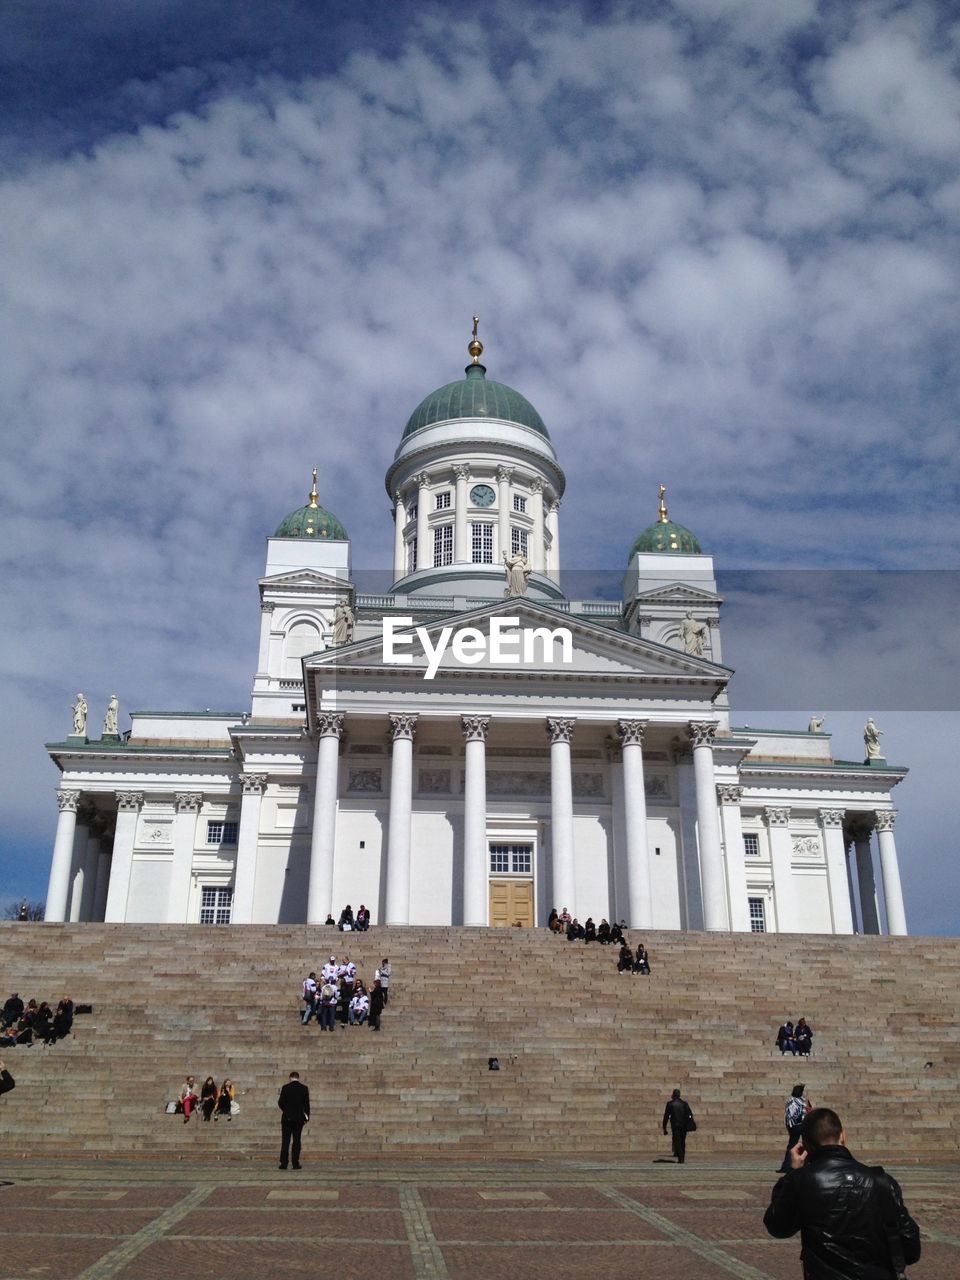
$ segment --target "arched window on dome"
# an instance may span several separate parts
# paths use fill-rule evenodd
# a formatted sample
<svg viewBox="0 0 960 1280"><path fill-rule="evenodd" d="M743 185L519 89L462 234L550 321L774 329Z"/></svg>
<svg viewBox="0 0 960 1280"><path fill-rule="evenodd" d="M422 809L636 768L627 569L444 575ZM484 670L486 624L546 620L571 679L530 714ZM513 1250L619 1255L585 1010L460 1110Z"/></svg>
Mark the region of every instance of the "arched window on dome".
<svg viewBox="0 0 960 1280"><path fill-rule="evenodd" d="M319 651L324 647L320 630L314 623L304 620L293 623L285 633L283 651L283 679L299 679L302 674L301 660L305 655Z"/></svg>

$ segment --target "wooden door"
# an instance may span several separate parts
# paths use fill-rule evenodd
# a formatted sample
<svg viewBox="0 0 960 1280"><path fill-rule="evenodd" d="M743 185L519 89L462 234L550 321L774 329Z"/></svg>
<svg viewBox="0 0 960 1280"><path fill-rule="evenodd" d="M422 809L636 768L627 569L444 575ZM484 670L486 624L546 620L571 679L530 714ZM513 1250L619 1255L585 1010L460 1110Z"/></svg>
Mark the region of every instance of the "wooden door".
<svg viewBox="0 0 960 1280"><path fill-rule="evenodd" d="M491 927L507 927L514 926L519 922L522 927L533 927L534 921L533 892L533 880L491 879L489 883L489 922Z"/></svg>

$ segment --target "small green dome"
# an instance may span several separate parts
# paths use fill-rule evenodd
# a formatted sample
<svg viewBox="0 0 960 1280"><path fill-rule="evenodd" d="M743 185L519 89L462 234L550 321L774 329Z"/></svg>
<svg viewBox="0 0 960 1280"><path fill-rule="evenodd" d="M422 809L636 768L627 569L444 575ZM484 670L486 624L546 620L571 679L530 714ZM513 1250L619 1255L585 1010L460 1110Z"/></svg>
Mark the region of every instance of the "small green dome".
<svg viewBox="0 0 960 1280"><path fill-rule="evenodd" d="M630 559L637 553L659 553L702 554L700 546L694 535L683 526L668 519L666 522L657 522L651 525L639 535L630 551Z"/></svg>
<svg viewBox="0 0 960 1280"><path fill-rule="evenodd" d="M436 423L465 418L484 418L497 419L529 427L549 440L548 430L538 412L523 395L503 384L487 379L485 367L478 363L466 367L466 378L446 385L434 391L424 399L410 417L402 434L402 441L417 430Z"/></svg>
<svg viewBox="0 0 960 1280"><path fill-rule="evenodd" d="M316 484L317 470L313 469L313 485L307 504L291 513L281 522L275 533L275 537L297 538L308 537L348 541L348 534L337 518L318 504Z"/></svg>

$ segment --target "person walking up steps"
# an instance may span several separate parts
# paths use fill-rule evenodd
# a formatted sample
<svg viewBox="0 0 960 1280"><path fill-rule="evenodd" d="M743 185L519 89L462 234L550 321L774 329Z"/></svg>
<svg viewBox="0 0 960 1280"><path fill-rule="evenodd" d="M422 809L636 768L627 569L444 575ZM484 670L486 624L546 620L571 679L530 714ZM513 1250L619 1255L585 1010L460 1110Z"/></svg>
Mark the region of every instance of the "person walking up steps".
<svg viewBox="0 0 960 1280"><path fill-rule="evenodd" d="M671 1128L673 1153L679 1164L685 1163L685 1146L687 1133L696 1130L696 1123L691 1109L688 1103L682 1099L680 1089L675 1088L670 1099L666 1105L663 1118L663 1134L666 1135L668 1122Z"/></svg>
<svg viewBox="0 0 960 1280"><path fill-rule="evenodd" d="M282 1112L281 1127L282 1136L279 1163L280 1170L286 1170L291 1156L293 1170L300 1170L301 1142L302 1129L309 1120L310 1114L309 1089L300 1082L299 1072L291 1070L288 1082L279 1090L278 1105Z"/></svg>

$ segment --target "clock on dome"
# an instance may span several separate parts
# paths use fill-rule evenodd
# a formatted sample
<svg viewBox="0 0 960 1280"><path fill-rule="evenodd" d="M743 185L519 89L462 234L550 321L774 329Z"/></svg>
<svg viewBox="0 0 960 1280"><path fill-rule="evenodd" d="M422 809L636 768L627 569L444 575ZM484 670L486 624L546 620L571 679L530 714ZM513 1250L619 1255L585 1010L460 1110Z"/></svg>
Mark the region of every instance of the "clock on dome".
<svg viewBox="0 0 960 1280"><path fill-rule="evenodd" d="M489 507L494 503L496 496L495 491L489 485L483 484L478 484L473 487L470 492L470 500L473 505L484 508Z"/></svg>

